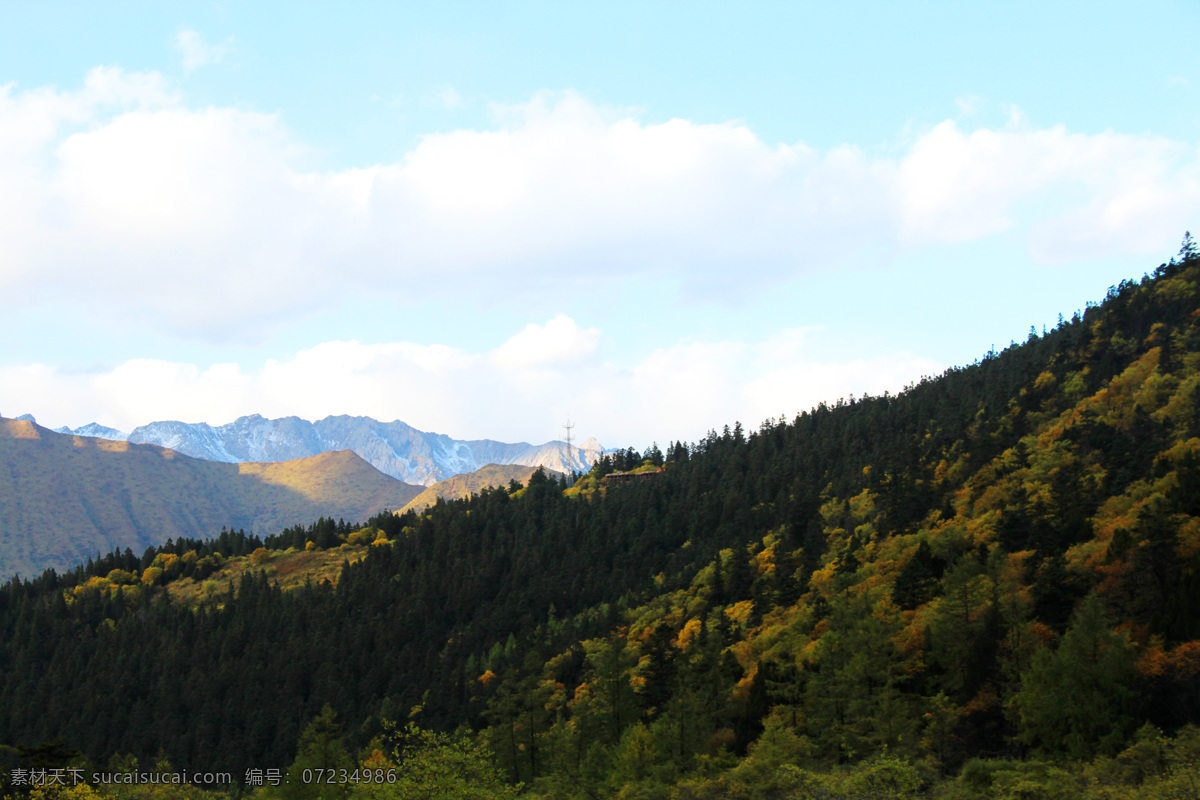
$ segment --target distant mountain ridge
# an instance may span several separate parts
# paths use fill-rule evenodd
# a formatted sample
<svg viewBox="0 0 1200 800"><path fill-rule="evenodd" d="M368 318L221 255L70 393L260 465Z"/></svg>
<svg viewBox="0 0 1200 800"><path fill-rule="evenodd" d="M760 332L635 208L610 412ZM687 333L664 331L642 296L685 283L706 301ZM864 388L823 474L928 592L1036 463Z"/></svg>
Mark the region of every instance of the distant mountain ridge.
<svg viewBox="0 0 1200 800"><path fill-rule="evenodd" d="M487 488L506 487L513 480L526 485L537 467L522 465L504 465L490 464L470 473L460 474L439 482L429 487L396 513L412 510L419 512L435 504L439 498L447 500L462 499L478 493ZM560 474L547 469L547 474L557 479Z"/></svg>
<svg viewBox="0 0 1200 800"><path fill-rule="evenodd" d="M272 462L297 459L338 450L351 450L382 472L407 483L429 486L458 474L473 472L489 464L539 466L560 472L587 471L606 450L593 438L568 448L565 442L553 441L539 445L482 440L457 440L443 434L420 431L400 421L382 422L368 417L332 416L313 422L294 416L271 420L256 414L242 417L223 426L165 420L138 427L128 434L94 423L76 429L58 428L59 433L159 445L196 458L227 463Z"/></svg>
<svg viewBox="0 0 1200 800"><path fill-rule="evenodd" d="M283 462L231 464L196 459L156 445L61 434L37 426L32 420L0 419L0 520L0 575L36 575L46 568L65 569L113 548L131 548L139 553L170 538L210 538L223 526L270 534L292 525L309 523L320 516L362 521L387 509L402 508L421 492L421 487L405 484L383 474L350 451L329 452Z"/></svg>

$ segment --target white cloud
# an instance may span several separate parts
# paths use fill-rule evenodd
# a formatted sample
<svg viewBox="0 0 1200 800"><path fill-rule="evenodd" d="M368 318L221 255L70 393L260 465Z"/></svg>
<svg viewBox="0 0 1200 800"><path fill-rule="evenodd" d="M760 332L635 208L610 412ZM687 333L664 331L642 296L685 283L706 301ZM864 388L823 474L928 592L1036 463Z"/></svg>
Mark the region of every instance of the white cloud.
<svg viewBox="0 0 1200 800"><path fill-rule="evenodd" d="M174 40L174 44L181 57L185 74L189 73L200 67L221 62L232 48L232 40L228 39L221 43L216 45L208 43L203 34L191 29L184 29L177 34Z"/></svg>
<svg viewBox="0 0 1200 800"><path fill-rule="evenodd" d="M960 113L965 116L974 116L982 109L985 104L985 99L977 95L971 94L956 98L955 103L958 108Z"/></svg>
<svg viewBox="0 0 1200 800"><path fill-rule="evenodd" d="M969 240L1017 227L1022 216L1035 216L1029 238L1032 255L1045 261L1093 257L1104 254L1154 253L1173 240L1200 209L1200 152L1196 147L1157 137L1120 135L1109 132L1093 135L1071 134L1062 126L1031 131L1020 120L1000 130L980 129L967 134L951 121L941 123L919 139L900 163L897 171L902 240L911 245Z"/></svg>
<svg viewBox="0 0 1200 800"><path fill-rule="evenodd" d="M542 94L522 106L499 108L494 128L428 135L396 163L325 172L301 169L302 147L276 116L229 108L190 108L158 74L95 69L78 92L0 87L0 306L72 297L150 322L160 330L212 339L255 336L266 324L335 305L353 291L417 302L431 297L476 299L486 303L545 302L559 292L586 291L600 283L647 278L673 280L686 295L719 299L757 292L810 271L832 268L866 247L881 253L1020 230L1035 257L1049 262L1098 254L1160 254L1200 213L1200 154L1195 146L1157 137L1031 128L1016 115L1005 127L965 130L950 120L923 132L897 155L870 154L850 145L822 152L802 144L768 145L741 123L704 124L680 119L649 125L629 112L603 109L572 93Z"/></svg>
<svg viewBox="0 0 1200 800"><path fill-rule="evenodd" d="M939 372L942 365L904 353L886 353L872 359L834 365L813 357L806 343L813 333L794 329L760 341L681 341L654 352L629 368L595 358L601 335L560 314L543 325L530 325L490 352L474 353L446 346L391 343L328 342L249 371L227 363L207 367L142 358L105 370L69 372L42 365L0 367L0 409L10 416L32 411L45 424L78 426L94 420L126 431L150 421L169 419L219 424L248 413L316 419L331 414L362 414L385 420L400 419L416 427L464 438L540 441L556 438L567 414L578 422L580 431L610 445L646 446L651 441L698 440L708 429L738 420L752 428L764 419L788 415L840 397L898 389L924 375Z"/></svg>
<svg viewBox="0 0 1200 800"><path fill-rule="evenodd" d="M541 326L531 323L495 350L492 355L494 362L501 367L509 369L552 366L584 360L595 354L600 342L600 330L595 328L580 329L572 319L561 314Z"/></svg>
<svg viewBox="0 0 1200 800"><path fill-rule="evenodd" d="M436 94L438 100L443 107L448 110L457 110L463 106L463 99L457 90L452 86L447 85L439 89Z"/></svg>

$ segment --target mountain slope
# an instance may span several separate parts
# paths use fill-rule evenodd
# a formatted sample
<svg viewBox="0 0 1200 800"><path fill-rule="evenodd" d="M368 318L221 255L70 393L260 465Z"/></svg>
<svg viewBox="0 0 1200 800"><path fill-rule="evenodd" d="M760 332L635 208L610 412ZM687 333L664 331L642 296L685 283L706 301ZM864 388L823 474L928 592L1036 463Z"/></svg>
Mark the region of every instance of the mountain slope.
<svg viewBox="0 0 1200 800"><path fill-rule="evenodd" d="M323 516L365 519L386 508L400 508L421 491L382 474L353 454L345 451L275 464L225 464L198 460L158 446L58 434L28 422L0 418L0 568L0 574L36 574L49 567L62 569L114 548L132 548L137 551L170 538L213 536L223 525L266 533Z"/></svg>
<svg viewBox="0 0 1200 800"><path fill-rule="evenodd" d="M426 489L399 511L421 511L435 504L438 499L451 500L463 499L493 487L506 487L514 480L521 484L527 484L531 475L540 467L532 466L490 464L472 472L460 474L436 483Z"/></svg>
<svg viewBox="0 0 1200 800"><path fill-rule="evenodd" d="M1200 254L1185 248L1183 259L1111 290L1106 300L1041 335L893 395L840 401L748 433L736 424L693 445L669 447L664 470L634 480L598 481L601 472L636 467L637 453L601 459L583 492L570 495L536 476L522 493L490 490L417 513L371 519L369 554L342 569L336 586L305 585L284 594L264 575L220 594L221 613L160 606L148 615L148 591L115 585L93 570L6 586L1 597L0 739L47 741L60 734L94 756L163 751L190 768L287 762L306 721L328 702L345 722L349 749L363 747L380 731L379 720L409 718L446 729L473 726L513 778L545 798L648 797L926 796L1169 797L1186 793L1138 787L1195 763L1200 701ZM277 538L277 549L342 546L314 529ZM831 792L814 784L817 769L848 780L852 769L863 781ZM948 792L923 788L964 766Z"/></svg>
<svg viewBox="0 0 1200 800"><path fill-rule="evenodd" d="M65 426L54 429L56 433L114 440L128 440L128 435L118 430L94 422L75 429L71 429ZM31 415L24 415L16 419L27 419L32 422L37 422Z"/></svg>

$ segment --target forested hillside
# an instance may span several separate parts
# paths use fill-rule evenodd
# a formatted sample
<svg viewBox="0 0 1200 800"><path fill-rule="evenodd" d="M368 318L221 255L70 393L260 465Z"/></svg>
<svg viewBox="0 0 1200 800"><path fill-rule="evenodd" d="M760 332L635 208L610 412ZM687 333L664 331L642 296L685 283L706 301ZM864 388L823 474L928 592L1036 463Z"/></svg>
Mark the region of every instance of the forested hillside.
<svg viewBox="0 0 1200 800"><path fill-rule="evenodd" d="M75 572L8 584L0 592L0 739L28 745L58 737L93 759L161 753L192 770L287 766L311 755L313 719L341 720L345 751L395 764L406 752L385 720L470 733L490 750L509 779L544 797L999 797L1196 796L1200 711L1200 256L1188 237L1178 258L1026 341L893 395L845 400L747 431L734 424L697 442L607 456L574 488L536 473L526 488L492 489L418 513L378 516L362 527L323 523L288 531L267 542L174 543L139 558L128 552ZM346 550L339 578L284 591L265 570L219 586L199 603L170 602L161 583L184 577L221 548L249 553L260 544L276 550ZM666 469L615 479L646 461Z"/></svg>

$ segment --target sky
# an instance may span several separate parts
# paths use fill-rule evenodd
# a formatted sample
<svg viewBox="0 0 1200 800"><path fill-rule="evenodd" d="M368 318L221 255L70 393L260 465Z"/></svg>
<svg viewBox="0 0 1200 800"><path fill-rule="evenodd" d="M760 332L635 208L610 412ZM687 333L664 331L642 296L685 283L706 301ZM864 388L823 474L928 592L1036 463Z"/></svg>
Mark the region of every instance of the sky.
<svg viewBox="0 0 1200 800"><path fill-rule="evenodd" d="M1200 6L1193 2L487 3L0 2L0 415L34 414L47 427L97 422L126 431L158 419L223 424L243 415L366 415L456 437L541 442L562 437L565 423L611 447L696 440L737 420L748 428L842 398L897 390L1058 323L1123 279L1137 279L1176 253L1185 229L1200 230Z"/></svg>

